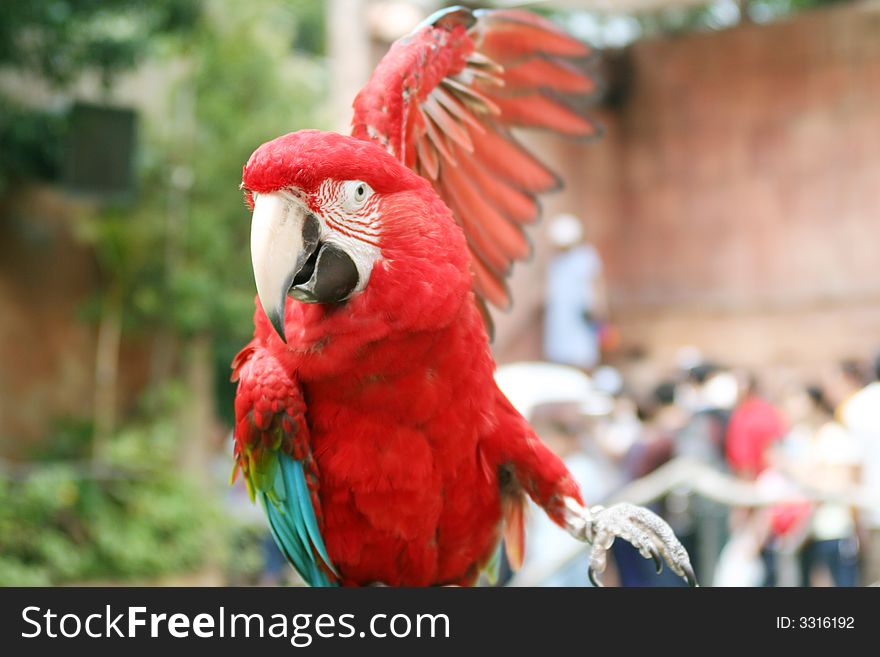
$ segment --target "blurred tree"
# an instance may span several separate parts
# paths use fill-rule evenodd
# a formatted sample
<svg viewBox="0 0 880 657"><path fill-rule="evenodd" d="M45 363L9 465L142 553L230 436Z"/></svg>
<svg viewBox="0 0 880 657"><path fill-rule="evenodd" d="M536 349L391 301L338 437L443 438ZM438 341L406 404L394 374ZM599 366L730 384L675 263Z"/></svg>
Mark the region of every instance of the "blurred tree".
<svg viewBox="0 0 880 657"><path fill-rule="evenodd" d="M0 9L0 36L22 41L20 47L4 40L0 63L63 88L73 88L81 71L99 71L112 100L117 75L147 62L168 74L159 111L141 115L137 156L137 193L124 205L102 205L85 212L75 225L78 237L93 248L102 274L102 287L83 309L83 317L97 321L99 338L95 416L97 443L85 441L89 425L68 421L64 441L54 441L39 455L45 459L83 457L84 446L94 454L93 477L68 467L40 466L20 479L0 477L0 553L0 583L42 583L104 577L151 576L201 565L218 540L208 502L218 499L192 490L189 474L209 467L210 455L205 443L220 416L231 420L233 390L228 378L230 360L251 335L254 291L248 249L249 220L238 186L243 163L260 142L302 127L325 127L323 100L326 94L322 3L310 1L162 0L149 4L133 0L36 0ZM64 145L64 119L56 114L19 107L4 113L11 102L0 97L0 184L11 177L53 179ZM118 424L113 418L120 341L135 334L153 338L153 377L135 412ZM113 478L101 478L110 466Z"/></svg>
<svg viewBox="0 0 880 657"><path fill-rule="evenodd" d="M742 22L767 22L782 19L796 12L854 0L709 0L700 3L677 5L659 5L655 10L626 13L610 10L598 12L593 9L565 7L554 7L553 2L546 6L537 5L531 9L553 18L566 25L574 34L600 48L622 48L639 39L704 30L717 30L730 28Z"/></svg>
<svg viewBox="0 0 880 657"><path fill-rule="evenodd" d="M166 52L167 61L182 64L185 72L174 86L165 116L144 126L139 197L133 207L110 208L83 222L80 235L94 245L108 282L101 303L104 318L119 316L119 326L109 325L111 330L147 331L158 334L153 360L153 384L159 386L181 373L197 393L185 408L184 430L190 447L203 442L215 419L214 393L221 394L219 410L231 420L232 390L228 380L228 363L250 334L254 295L248 248L249 223L238 185L242 165L257 145L282 133L305 127L321 127L326 83L322 60L296 46L303 41L298 34L315 29L314 2L284 5L266 0L243 3L216 0L207 3L195 27L178 49ZM112 432L112 417L101 424L102 410L97 408L99 444ZM107 351L118 352L118 341L110 339ZM198 448L190 460L203 463ZM112 410L112 399L99 404Z"/></svg>
<svg viewBox="0 0 880 657"><path fill-rule="evenodd" d="M0 66L26 77L43 81L53 88L64 88L86 71L98 71L105 86L109 88L115 75L134 67L155 49L163 36L184 34L194 27L200 11L200 2L196 0L154 0L148 3L137 0L30 0L19 2L5 2L0 9ZM0 194L13 177L56 179L60 168L65 122L62 114L25 106L0 91Z"/></svg>
<svg viewBox="0 0 880 657"><path fill-rule="evenodd" d="M851 0L714 0L695 7L672 7L644 16L641 21L645 36L661 33L677 33L691 31L697 29L721 29L729 27L741 21L751 21L766 22L779 19L796 12L826 5L836 4Z"/></svg>
<svg viewBox="0 0 880 657"><path fill-rule="evenodd" d="M149 3L138 0L30 0L4 3L0 25L0 65L13 67L45 79L56 85L63 85L72 81L85 70L98 70L109 85L114 74L134 67L149 50L158 35L190 30L199 15L200 3L196 0L153 0Z"/></svg>
<svg viewBox="0 0 880 657"><path fill-rule="evenodd" d="M177 574L218 562L217 533L232 530L228 521L219 521L215 500L200 494L192 482L178 475L174 468L178 457L179 437L172 420L161 416L149 422L135 422L119 433L106 453L102 469L82 469L81 462L71 461L32 464L0 477L0 586L21 585L45 585L92 580L147 578Z"/></svg>

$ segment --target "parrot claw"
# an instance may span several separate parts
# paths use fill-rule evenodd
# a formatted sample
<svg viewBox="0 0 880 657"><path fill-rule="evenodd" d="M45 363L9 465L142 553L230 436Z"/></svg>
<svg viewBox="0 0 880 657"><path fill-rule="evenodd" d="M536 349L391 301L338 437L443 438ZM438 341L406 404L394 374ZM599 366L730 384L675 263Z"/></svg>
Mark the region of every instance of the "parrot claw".
<svg viewBox="0 0 880 657"><path fill-rule="evenodd" d="M656 573L658 574L662 573L663 565L662 559L657 549L651 544L648 549L654 562Z"/></svg>
<svg viewBox="0 0 880 657"><path fill-rule="evenodd" d="M699 585L697 582L695 574L689 562L681 567L684 572L684 576L689 586L694 587L698 587Z"/></svg>
<svg viewBox="0 0 880 657"><path fill-rule="evenodd" d="M569 497L565 502L566 510L566 529L575 537L592 545L588 575L594 586L602 586L599 577L605 570L607 551L618 537L628 541L646 558L653 559L657 572L661 573L664 559L673 572L685 579L690 586L698 586L687 552L675 536L668 524L653 512L645 508L626 503L617 504L608 508L596 506L587 509Z"/></svg>
<svg viewBox="0 0 880 657"><path fill-rule="evenodd" d="M591 565L588 569L588 576L591 583L594 587L599 588L605 587L598 578Z"/></svg>

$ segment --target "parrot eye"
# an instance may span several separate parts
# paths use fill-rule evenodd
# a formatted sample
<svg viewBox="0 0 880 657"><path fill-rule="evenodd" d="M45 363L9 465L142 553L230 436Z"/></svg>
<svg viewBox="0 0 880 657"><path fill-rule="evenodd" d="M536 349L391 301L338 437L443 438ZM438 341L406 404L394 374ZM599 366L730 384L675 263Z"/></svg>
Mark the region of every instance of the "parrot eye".
<svg viewBox="0 0 880 657"><path fill-rule="evenodd" d="M362 208L373 192L371 188L367 183L360 181L347 181L343 183L342 196L342 203L347 211L356 211Z"/></svg>

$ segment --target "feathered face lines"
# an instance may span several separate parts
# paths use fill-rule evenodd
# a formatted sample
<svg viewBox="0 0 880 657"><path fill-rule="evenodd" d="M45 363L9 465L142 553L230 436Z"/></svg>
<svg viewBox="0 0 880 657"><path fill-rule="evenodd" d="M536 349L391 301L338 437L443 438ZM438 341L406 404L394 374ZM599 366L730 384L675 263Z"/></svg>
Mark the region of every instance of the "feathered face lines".
<svg viewBox="0 0 880 657"><path fill-rule="evenodd" d="M298 203L322 219L324 224L331 229L375 247L379 247L381 219L380 214L380 195L373 193L371 187L363 181L347 181L325 180L319 187L317 192L310 194L298 188L290 187L274 192L291 203ZM258 192L246 189L242 183L246 207L253 212L256 198L260 196ZM358 202L361 197L367 200L362 203Z"/></svg>
<svg viewBox="0 0 880 657"><path fill-rule="evenodd" d="M317 193L306 196L309 207L322 218L328 227L344 235L378 248L381 229L380 202L381 198L379 194L375 194L370 186L362 181L338 181L329 179L320 184Z"/></svg>

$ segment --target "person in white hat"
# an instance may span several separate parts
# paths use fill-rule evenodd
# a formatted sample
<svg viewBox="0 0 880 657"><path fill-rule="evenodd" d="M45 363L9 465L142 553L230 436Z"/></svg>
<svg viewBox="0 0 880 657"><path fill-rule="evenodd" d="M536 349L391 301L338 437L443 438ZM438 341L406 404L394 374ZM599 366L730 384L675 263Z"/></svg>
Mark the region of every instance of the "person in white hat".
<svg viewBox="0 0 880 657"><path fill-rule="evenodd" d="M550 221L548 228L550 240L557 252L548 265L546 288L546 304L544 334L544 355L548 361L574 366L590 372L600 361L599 327L606 314L606 303L601 259L593 246L585 242L583 224L576 216L562 213Z"/></svg>

